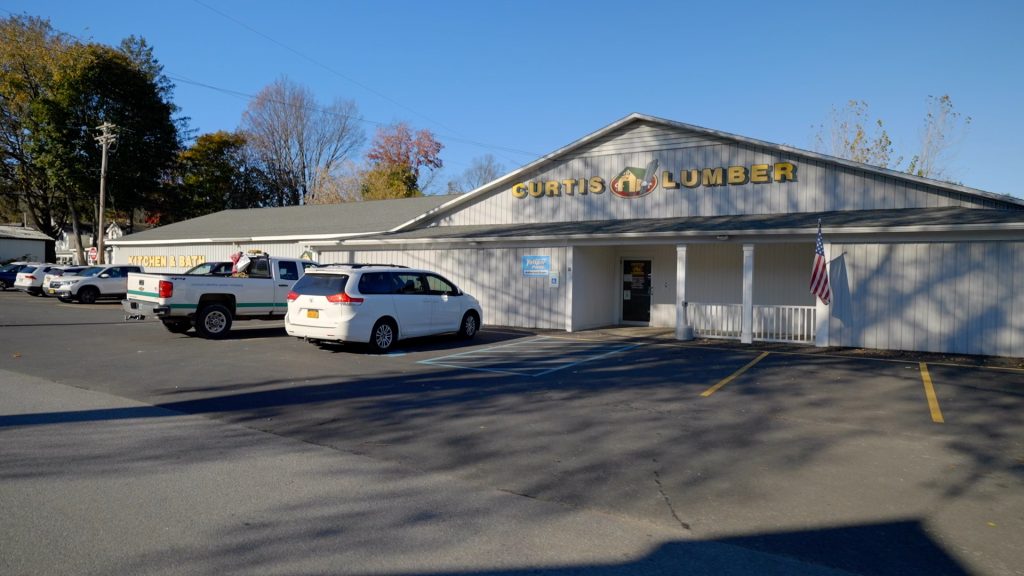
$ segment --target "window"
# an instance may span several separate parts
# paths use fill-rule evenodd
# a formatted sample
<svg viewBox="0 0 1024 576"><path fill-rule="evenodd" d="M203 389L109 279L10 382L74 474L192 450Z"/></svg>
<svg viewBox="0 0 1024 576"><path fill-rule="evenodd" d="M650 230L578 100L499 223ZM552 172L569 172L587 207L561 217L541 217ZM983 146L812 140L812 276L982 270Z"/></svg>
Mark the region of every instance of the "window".
<svg viewBox="0 0 1024 576"><path fill-rule="evenodd" d="M398 280L398 284L400 288L399 292L403 294L427 294L428 290L421 274L415 273L394 273Z"/></svg>
<svg viewBox="0 0 1024 576"><path fill-rule="evenodd" d="M269 260L266 258L257 258L252 260L250 265L246 271L249 277L254 278L270 278L270 273Z"/></svg>
<svg viewBox="0 0 1024 576"><path fill-rule="evenodd" d="M359 281L358 288L359 292L363 294L393 294L396 290L396 286L395 281L391 273L385 272L371 272L362 274Z"/></svg>
<svg viewBox="0 0 1024 576"><path fill-rule="evenodd" d="M283 280L297 280L299 277L298 270L298 266L296 262L284 261L279 261L279 278Z"/></svg>
<svg viewBox="0 0 1024 576"><path fill-rule="evenodd" d="M322 296L326 296L343 293L349 276L345 275L307 274L297 281L292 289L295 293Z"/></svg>
<svg viewBox="0 0 1024 576"><path fill-rule="evenodd" d="M449 295L455 295L458 293L456 288L443 278L432 274L427 274L427 280L429 289L432 294Z"/></svg>

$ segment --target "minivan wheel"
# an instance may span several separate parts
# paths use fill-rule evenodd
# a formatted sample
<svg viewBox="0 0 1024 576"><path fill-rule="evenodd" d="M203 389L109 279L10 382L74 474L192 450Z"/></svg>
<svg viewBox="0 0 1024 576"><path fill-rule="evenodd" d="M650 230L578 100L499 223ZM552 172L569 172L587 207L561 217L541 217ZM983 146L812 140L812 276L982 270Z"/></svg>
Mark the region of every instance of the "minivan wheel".
<svg viewBox="0 0 1024 576"><path fill-rule="evenodd" d="M469 339L474 338L479 329L479 319L476 313L472 311L468 311L463 317L458 334L460 338Z"/></svg>
<svg viewBox="0 0 1024 576"><path fill-rule="evenodd" d="M377 321L372 330L369 345L372 352L377 353L384 353L391 349L397 340L397 327L393 321L389 319L381 319Z"/></svg>
<svg viewBox="0 0 1024 576"><path fill-rule="evenodd" d="M215 339L220 339L225 337L230 330L232 322L232 314L228 308L220 304L211 304L204 307L196 316L195 327L198 334L204 338Z"/></svg>

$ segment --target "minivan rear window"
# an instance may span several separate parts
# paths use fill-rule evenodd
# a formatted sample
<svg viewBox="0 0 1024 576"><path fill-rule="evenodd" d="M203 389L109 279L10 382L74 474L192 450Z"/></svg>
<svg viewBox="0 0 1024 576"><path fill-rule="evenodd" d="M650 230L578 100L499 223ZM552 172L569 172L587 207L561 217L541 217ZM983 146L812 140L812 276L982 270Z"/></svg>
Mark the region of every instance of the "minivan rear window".
<svg viewBox="0 0 1024 576"><path fill-rule="evenodd" d="M326 296L337 294L344 292L349 276L332 274L331 275L315 274L306 274L293 285L292 290L297 293L305 295Z"/></svg>

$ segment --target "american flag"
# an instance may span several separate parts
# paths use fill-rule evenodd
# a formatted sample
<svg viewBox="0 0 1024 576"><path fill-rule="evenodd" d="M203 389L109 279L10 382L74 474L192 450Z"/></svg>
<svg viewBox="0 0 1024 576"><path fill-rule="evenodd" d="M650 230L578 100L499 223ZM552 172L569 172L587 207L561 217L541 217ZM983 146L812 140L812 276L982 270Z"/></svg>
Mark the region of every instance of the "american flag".
<svg viewBox="0 0 1024 576"><path fill-rule="evenodd" d="M819 219L815 250L815 254L809 286L810 292L816 295L826 305L830 303L831 295L827 266L827 262L825 257L821 227L821 223Z"/></svg>

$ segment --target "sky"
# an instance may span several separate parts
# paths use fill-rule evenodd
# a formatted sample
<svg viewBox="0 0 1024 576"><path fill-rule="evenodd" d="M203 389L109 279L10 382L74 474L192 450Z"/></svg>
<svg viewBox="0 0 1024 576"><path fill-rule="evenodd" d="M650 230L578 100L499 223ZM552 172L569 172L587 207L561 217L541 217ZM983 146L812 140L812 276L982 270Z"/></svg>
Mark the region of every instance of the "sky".
<svg viewBox="0 0 1024 576"><path fill-rule="evenodd" d="M881 119L905 163L917 152L929 96L950 95L956 111L972 119L946 164L951 179L977 189L1024 198L1019 135L1024 131L1024 1L1004 1L757 2L486 0L467 1L227 0L0 0L0 18L22 13L48 18L54 28L82 39L113 45L129 35L145 37L175 85L174 100L196 134L236 129L252 96L282 76L311 90L321 105L347 99L356 102L369 140L379 126L401 121L432 131L445 147L434 191L445 191L445 182L460 177L474 159L491 153L509 172L635 112L813 151L816 129L849 100L866 101L872 117Z"/></svg>

